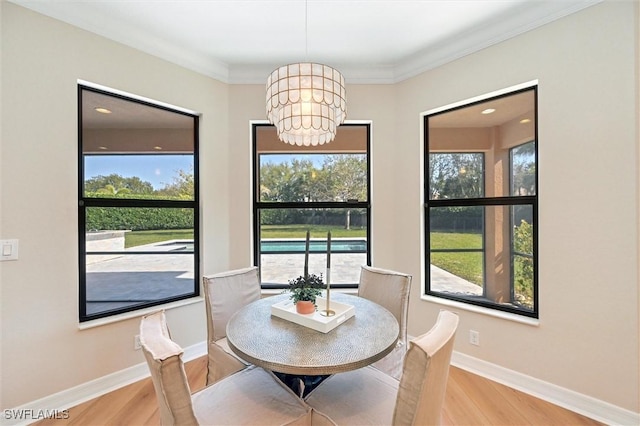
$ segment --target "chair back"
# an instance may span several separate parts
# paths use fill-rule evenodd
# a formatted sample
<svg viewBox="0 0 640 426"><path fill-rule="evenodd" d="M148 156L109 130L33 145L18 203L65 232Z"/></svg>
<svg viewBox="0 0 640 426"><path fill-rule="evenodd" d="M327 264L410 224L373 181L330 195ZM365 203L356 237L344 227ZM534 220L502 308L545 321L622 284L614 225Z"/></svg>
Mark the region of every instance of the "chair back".
<svg viewBox="0 0 640 426"><path fill-rule="evenodd" d="M399 337L397 346L391 354L374 364L375 367L398 379L401 375L403 358L407 348L407 330L409 298L412 276L403 273L362 265L358 292L359 296L372 301L384 307L394 315L399 325Z"/></svg>
<svg viewBox="0 0 640 426"><path fill-rule="evenodd" d="M393 418L393 425L426 425L441 424L441 413L445 395L454 340L459 320L458 315L449 311L441 310L436 323L430 331L411 341L409 349L405 357L403 371L398 390Z"/></svg>
<svg viewBox="0 0 640 426"><path fill-rule="evenodd" d="M258 274L258 267L253 267L234 270L203 277L206 306L208 339L210 343L226 337L226 326L231 316L241 308L250 303L261 298L261 289Z"/></svg>
<svg viewBox="0 0 640 426"><path fill-rule="evenodd" d="M170 339L164 311L160 311L143 317L140 326L140 340L143 352L149 367L159 406L161 425L198 425L193 409L191 395L181 356L183 352L182 348Z"/></svg>

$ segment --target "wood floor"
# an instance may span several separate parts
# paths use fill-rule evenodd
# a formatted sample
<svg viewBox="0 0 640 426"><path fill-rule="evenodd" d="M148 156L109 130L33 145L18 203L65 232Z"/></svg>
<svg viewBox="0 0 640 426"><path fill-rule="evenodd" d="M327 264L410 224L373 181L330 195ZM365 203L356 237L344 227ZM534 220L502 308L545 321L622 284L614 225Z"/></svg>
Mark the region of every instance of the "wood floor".
<svg viewBox="0 0 640 426"><path fill-rule="evenodd" d="M443 424L450 425L602 425L595 421L549 403L457 368L451 367L443 413ZM68 419L64 420L44 420L37 423L38 426L51 425L160 425L155 392L150 379L145 379L79 405L70 409ZM185 367L192 393L204 387L206 374L206 356L187 363Z"/></svg>

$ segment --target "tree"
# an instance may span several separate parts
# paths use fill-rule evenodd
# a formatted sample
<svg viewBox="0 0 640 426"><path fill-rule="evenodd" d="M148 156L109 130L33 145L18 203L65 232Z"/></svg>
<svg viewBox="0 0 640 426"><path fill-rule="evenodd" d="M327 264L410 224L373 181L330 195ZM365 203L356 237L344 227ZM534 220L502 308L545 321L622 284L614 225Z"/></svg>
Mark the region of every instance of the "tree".
<svg viewBox="0 0 640 426"><path fill-rule="evenodd" d="M325 159L323 165L323 171L327 183L325 191L327 191L326 198L333 201L366 200L367 196L367 171L366 156L362 155L328 155Z"/></svg>
<svg viewBox="0 0 640 426"><path fill-rule="evenodd" d="M367 199L367 164L365 155L330 155L325 158L323 168L328 184L326 185L328 193L327 198L333 201L345 201L358 200L362 201ZM345 214L345 229L350 229L351 221L351 209L347 208Z"/></svg>
<svg viewBox="0 0 640 426"><path fill-rule="evenodd" d="M306 202L366 200L367 194L367 170L366 155L354 154L325 155L320 169L310 160L294 158L290 161L275 164L271 163L262 164L260 170L260 201L265 202L295 202L302 203ZM297 211L288 210L284 214L282 210L264 210L261 214L261 223L265 224L274 223L295 223L301 220L308 220L308 212L305 208ZM350 229L350 218L351 210L346 209L345 228ZM314 208L310 214L315 215L319 210ZM319 212L324 214L327 210Z"/></svg>
<svg viewBox="0 0 640 426"><path fill-rule="evenodd" d="M162 189L155 192L158 194L189 200L193 200L195 195L194 175L192 170L187 172L179 168L173 178L173 182L165 185Z"/></svg>
<svg viewBox="0 0 640 426"><path fill-rule="evenodd" d="M429 156L430 187L432 199L453 199L481 197L484 192L483 187L484 159L482 153L431 153Z"/></svg>
<svg viewBox="0 0 640 426"><path fill-rule="evenodd" d="M97 190L96 192L100 194L104 194L111 195L115 196L123 194L130 194L131 190L130 189L125 187L116 189L113 185L109 184L104 187Z"/></svg>
<svg viewBox="0 0 640 426"><path fill-rule="evenodd" d="M85 191L87 192L104 193L114 195L126 193L135 194L152 194L154 191L153 185L149 182L143 181L138 177L124 177L117 174L111 174L107 176L99 175L86 180L85 183Z"/></svg>
<svg viewBox="0 0 640 426"><path fill-rule="evenodd" d="M512 195L531 195L535 194L535 142L529 142L512 149L511 153L512 173Z"/></svg>
<svg viewBox="0 0 640 426"><path fill-rule="evenodd" d="M192 171L187 172L181 169L176 171L176 174L173 178L173 182L166 184L163 188L156 191L156 194L180 198L186 200L193 200L195 195L195 185Z"/></svg>

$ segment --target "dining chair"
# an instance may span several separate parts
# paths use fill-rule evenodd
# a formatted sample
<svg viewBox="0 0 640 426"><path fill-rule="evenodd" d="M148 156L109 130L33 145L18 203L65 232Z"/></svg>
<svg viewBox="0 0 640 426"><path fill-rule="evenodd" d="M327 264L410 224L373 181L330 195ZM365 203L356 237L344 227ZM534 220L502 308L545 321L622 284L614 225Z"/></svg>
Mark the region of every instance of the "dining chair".
<svg viewBox="0 0 640 426"><path fill-rule="evenodd" d="M358 296L368 299L384 307L393 314L398 322L400 331L398 341L392 352L379 361L373 364L373 366L397 379L401 377L403 359L407 349L407 329L409 297L412 277L406 274L389 270L362 265L358 291Z"/></svg>
<svg viewBox="0 0 640 426"><path fill-rule="evenodd" d="M332 424L325 416L312 410L308 405L285 386L270 372L256 366L249 366L216 382L191 395L182 360L183 349L171 339L164 311L159 311L143 317L140 326L140 339L143 352L149 367L159 406L161 425L300 425L307 424L325 425Z"/></svg>
<svg viewBox="0 0 640 426"><path fill-rule="evenodd" d="M369 424L388 425L423 425L440 424L442 407L444 400L455 334L458 324L458 315L449 311L441 310L435 324L430 331L410 341L408 350L404 361L403 372L399 381L371 366L333 375L313 390L305 400L313 408L328 415L338 425L365 425Z"/></svg>
<svg viewBox="0 0 640 426"><path fill-rule="evenodd" d="M241 308L250 303L261 298L261 288L258 273L258 267L254 267L232 270L202 277L205 296L205 305L207 321L207 341L208 359L206 384L209 385L226 376L242 369L248 365L245 361L236 356L228 345L226 337L226 326L231 316Z"/></svg>

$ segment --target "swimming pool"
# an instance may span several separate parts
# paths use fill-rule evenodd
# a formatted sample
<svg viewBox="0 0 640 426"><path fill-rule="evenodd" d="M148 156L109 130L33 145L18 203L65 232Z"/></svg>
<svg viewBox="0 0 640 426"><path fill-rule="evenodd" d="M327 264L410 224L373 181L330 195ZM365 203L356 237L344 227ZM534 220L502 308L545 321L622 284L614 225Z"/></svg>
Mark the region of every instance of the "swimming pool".
<svg viewBox="0 0 640 426"><path fill-rule="evenodd" d="M261 254L289 254L304 253L305 249L305 240L263 240L261 243ZM367 249L367 244L366 240L337 240L333 239L331 243L331 253L366 253ZM182 251L193 252L193 241L175 241L169 243L161 244L166 247L171 251ZM322 253L326 252L327 246L326 240L319 240L317 241L310 241L310 245L309 249L310 253Z"/></svg>
<svg viewBox="0 0 640 426"><path fill-rule="evenodd" d="M292 253L304 253L305 249L305 240L263 240L261 243L261 254ZM366 240L331 240L331 253L366 253L367 249L367 244ZM310 241L309 249L310 253L324 253L327 249L327 243L325 239L318 241Z"/></svg>

